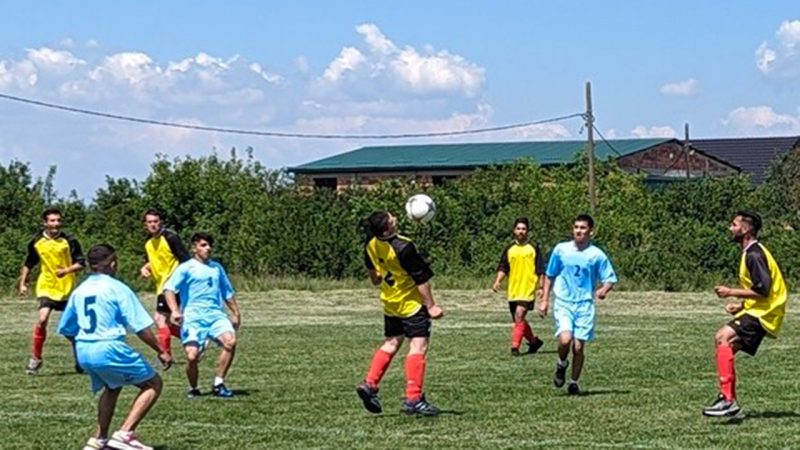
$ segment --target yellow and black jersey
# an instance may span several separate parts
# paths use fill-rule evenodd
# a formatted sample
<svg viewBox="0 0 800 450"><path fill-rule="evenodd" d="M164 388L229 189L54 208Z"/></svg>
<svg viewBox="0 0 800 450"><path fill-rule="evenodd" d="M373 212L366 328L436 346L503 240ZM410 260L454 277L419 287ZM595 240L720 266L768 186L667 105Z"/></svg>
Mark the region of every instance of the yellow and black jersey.
<svg viewBox="0 0 800 450"><path fill-rule="evenodd" d="M159 235L150 238L145 242L146 260L150 265L150 269L156 288L156 294L162 294L164 284L179 264L189 260L190 256L183 244L179 236L172 230L164 228Z"/></svg>
<svg viewBox="0 0 800 450"><path fill-rule="evenodd" d="M386 238L373 238L368 242L365 252L365 264L367 269L377 271L383 279L380 285L380 297L383 303L385 315L404 318L412 316L419 311L423 303L422 297L416 286L426 283L433 275L431 268L418 252L414 243L406 237L397 235Z"/></svg>
<svg viewBox="0 0 800 450"><path fill-rule="evenodd" d="M544 256L538 246L528 243L521 245L515 242L507 247L503 252L497 270L506 274L508 278L508 301L533 301L535 297L535 292L540 277L544 274L545 268Z"/></svg>
<svg viewBox="0 0 800 450"><path fill-rule="evenodd" d="M743 303L744 309L735 316L740 317L746 314L758 318L763 328L770 336L775 337L780 330L785 313L785 307L788 295L787 287L779 267L769 251L760 242L753 242L746 248L741 257L739 271L739 278L742 288L751 290L766 298L760 299L745 299Z"/></svg>
<svg viewBox="0 0 800 450"><path fill-rule="evenodd" d="M57 270L67 268L76 263L86 266L81 247L77 240L63 232L51 238L44 230L36 234L29 243L27 247L27 255L24 264L28 269L34 268L37 264L41 265L40 271L35 288L35 295L39 298L47 298L54 301L65 301L75 285L77 275L73 272L58 278Z"/></svg>

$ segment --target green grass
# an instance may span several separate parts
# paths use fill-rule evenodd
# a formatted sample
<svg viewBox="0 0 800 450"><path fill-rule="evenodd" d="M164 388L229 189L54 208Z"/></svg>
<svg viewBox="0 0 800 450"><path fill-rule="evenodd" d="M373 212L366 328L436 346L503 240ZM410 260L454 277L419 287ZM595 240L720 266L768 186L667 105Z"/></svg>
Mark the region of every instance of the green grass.
<svg viewBox="0 0 800 450"><path fill-rule="evenodd" d="M435 324L426 383L428 398L446 412L436 419L409 418L398 413L403 391L403 358L396 358L380 389L386 413L376 418L363 411L353 389L364 375L374 349L382 337L382 318L375 290L347 290L313 292L275 290L265 293L242 293L243 323L239 352L228 380L230 386L244 394L227 402L205 397L189 401L183 398L185 383L182 364L165 373L165 393L139 428L142 441L170 449L277 448L784 448L797 446L800 429L800 356L797 327L791 314L779 340L765 340L757 358L738 357L739 398L749 417L737 424L701 417L700 410L717 393L711 336L727 319L718 300L708 294L618 293L598 305L598 340L589 346L582 384L588 395L572 398L551 386L555 355L550 320L532 319L533 329L547 338L541 354L513 359L508 355L509 324L506 305L500 297L484 291L436 291L447 317ZM72 374L72 361L65 341L54 337L55 322L51 323L42 374L32 378L22 371L28 356L30 331L34 318L33 301L12 300L0 301L0 328L4 345L0 360L3 384L0 429L2 448L62 449L79 448L93 431L96 399L89 394L87 377ZM215 352L201 366L202 389L208 391ZM134 389L125 389L120 400L115 425L126 412Z"/></svg>

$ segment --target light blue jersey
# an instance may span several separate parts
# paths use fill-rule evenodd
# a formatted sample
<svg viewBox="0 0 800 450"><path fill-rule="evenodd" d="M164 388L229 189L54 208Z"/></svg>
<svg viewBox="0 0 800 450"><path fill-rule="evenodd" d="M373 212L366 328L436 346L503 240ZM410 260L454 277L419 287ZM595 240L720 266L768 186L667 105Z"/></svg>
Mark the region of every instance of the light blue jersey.
<svg viewBox="0 0 800 450"><path fill-rule="evenodd" d="M89 374L92 392L96 392L103 388L116 389L126 385L140 385L156 376L155 372L143 357L125 342L125 336L128 328L137 333L152 326L153 321L132 290L123 283L108 275L102 274L92 274L74 290L70 297L58 327L58 332L63 335L76 338L76 354L79 365Z"/></svg>
<svg viewBox="0 0 800 450"><path fill-rule="evenodd" d="M598 282L605 283L617 283L617 277L609 259L603 251L591 244L582 251L578 250L573 240L559 244L553 249L546 272L547 277L555 278L553 293L558 300L569 302L594 301L594 292Z"/></svg>
<svg viewBox="0 0 800 450"><path fill-rule="evenodd" d="M224 268L215 261L211 261L207 264L200 262L195 257L179 265L164 285L164 289L180 294L182 301L181 307L187 317L223 311L223 303L234 297L235 292Z"/></svg>
<svg viewBox="0 0 800 450"><path fill-rule="evenodd" d="M108 275L102 274L92 274L73 291L64 312L61 317L58 329L59 333L66 336L75 337L76 342L91 342L123 339L127 333L127 327L136 333L153 325L153 321L133 291L122 282Z"/></svg>

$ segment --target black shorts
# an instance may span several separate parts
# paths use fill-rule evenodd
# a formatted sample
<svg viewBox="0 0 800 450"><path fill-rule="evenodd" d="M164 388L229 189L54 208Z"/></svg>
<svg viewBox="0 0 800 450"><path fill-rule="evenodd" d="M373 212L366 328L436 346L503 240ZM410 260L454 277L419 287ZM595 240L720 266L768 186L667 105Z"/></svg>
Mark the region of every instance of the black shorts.
<svg viewBox="0 0 800 450"><path fill-rule="evenodd" d="M741 346L741 350L754 357L763 339L766 335L766 331L761 324L759 319L746 314L729 322L727 325L734 329L739 339Z"/></svg>
<svg viewBox="0 0 800 450"><path fill-rule="evenodd" d="M515 317L517 306L521 306L525 307L526 311L531 311L534 307L534 301L533 300L529 301L509 301L509 310L513 321Z"/></svg>
<svg viewBox="0 0 800 450"><path fill-rule="evenodd" d="M38 297L39 305L39 309L46 308L56 311L63 312L67 305L68 301L66 300L56 301L46 297Z"/></svg>
<svg viewBox="0 0 800 450"><path fill-rule="evenodd" d="M389 316L384 315L384 333L385 337L389 337L404 336L409 338L420 337L430 337L431 331L431 319L427 309L424 305L419 311L410 317L404 318Z"/></svg>
<svg viewBox="0 0 800 450"><path fill-rule="evenodd" d="M168 305L165 298L164 294L160 294L157 296L156 311L162 313L166 315L171 315L171 310ZM179 306L180 306L181 302L180 296L176 292L176 299Z"/></svg>

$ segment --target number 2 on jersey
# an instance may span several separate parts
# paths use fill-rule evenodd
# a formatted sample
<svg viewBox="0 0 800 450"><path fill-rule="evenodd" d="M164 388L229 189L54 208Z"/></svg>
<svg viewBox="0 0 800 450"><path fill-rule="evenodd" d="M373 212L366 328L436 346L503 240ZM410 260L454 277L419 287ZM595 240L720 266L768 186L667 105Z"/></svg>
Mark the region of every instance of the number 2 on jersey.
<svg viewBox="0 0 800 450"><path fill-rule="evenodd" d="M96 296L89 296L84 299L84 316L89 319L89 327L82 330L85 334L91 334L95 331L97 324L97 317L96 313L93 308L96 302Z"/></svg>

